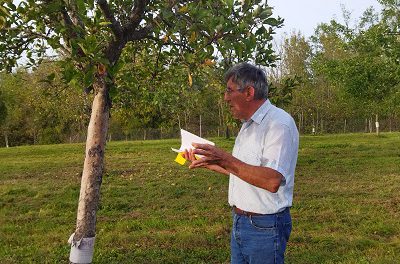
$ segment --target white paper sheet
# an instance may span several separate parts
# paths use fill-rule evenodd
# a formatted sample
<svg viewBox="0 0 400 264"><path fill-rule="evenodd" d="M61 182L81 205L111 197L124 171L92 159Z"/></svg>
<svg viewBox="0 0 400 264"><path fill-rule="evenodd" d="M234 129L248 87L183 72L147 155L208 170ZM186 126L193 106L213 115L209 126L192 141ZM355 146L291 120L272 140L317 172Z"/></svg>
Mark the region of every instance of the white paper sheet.
<svg viewBox="0 0 400 264"><path fill-rule="evenodd" d="M189 150L190 149L194 149L194 146L193 148L192 143L209 144L215 146L215 143L200 137L185 130L181 129L181 145L179 149L170 148L177 153L185 151L185 149ZM201 158L201 155L197 155L200 156Z"/></svg>

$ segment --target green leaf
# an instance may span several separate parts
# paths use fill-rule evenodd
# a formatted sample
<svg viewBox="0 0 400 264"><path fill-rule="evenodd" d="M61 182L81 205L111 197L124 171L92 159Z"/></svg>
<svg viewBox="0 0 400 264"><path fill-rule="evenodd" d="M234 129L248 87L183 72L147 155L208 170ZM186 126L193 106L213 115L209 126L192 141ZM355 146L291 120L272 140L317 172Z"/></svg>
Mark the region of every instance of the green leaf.
<svg viewBox="0 0 400 264"><path fill-rule="evenodd" d="M262 7L261 6L257 6L253 13L254 18L255 17L257 17L261 14L262 10Z"/></svg>
<svg viewBox="0 0 400 264"><path fill-rule="evenodd" d="M265 9L260 13L259 17L262 19L264 19L270 17L272 14L272 8L269 7Z"/></svg>
<svg viewBox="0 0 400 264"><path fill-rule="evenodd" d="M112 24L111 22L107 21L103 21L98 24L101 26L108 26Z"/></svg>
<svg viewBox="0 0 400 264"><path fill-rule="evenodd" d="M229 9L232 9L234 4L234 0L224 0L225 4L227 5Z"/></svg>
<svg viewBox="0 0 400 264"><path fill-rule="evenodd" d="M86 10L85 1L83 0L76 0L76 2L79 14L82 14L80 15L85 16L86 14Z"/></svg>
<svg viewBox="0 0 400 264"><path fill-rule="evenodd" d="M265 23L272 26L278 26L280 23L277 19L273 18L269 18L265 20L264 19L264 23Z"/></svg>
<svg viewBox="0 0 400 264"><path fill-rule="evenodd" d="M10 14L8 10L4 7L2 6L0 6L0 17L4 17L8 16L6 17L10 16Z"/></svg>
<svg viewBox="0 0 400 264"><path fill-rule="evenodd" d="M12 10L10 11L16 11L17 8L16 7L13 3L8 3L8 7Z"/></svg>
<svg viewBox="0 0 400 264"><path fill-rule="evenodd" d="M50 82L54 80L55 78L55 73L52 73L45 78Z"/></svg>
<svg viewBox="0 0 400 264"><path fill-rule="evenodd" d="M78 43L77 45L81 48L85 55L88 55L88 53L86 49L82 43Z"/></svg>
<svg viewBox="0 0 400 264"><path fill-rule="evenodd" d="M267 32L264 26L262 26L256 31L256 35L261 35Z"/></svg>
<svg viewBox="0 0 400 264"><path fill-rule="evenodd" d="M5 26L6 25L6 21L5 17L0 16L0 29L3 29Z"/></svg>

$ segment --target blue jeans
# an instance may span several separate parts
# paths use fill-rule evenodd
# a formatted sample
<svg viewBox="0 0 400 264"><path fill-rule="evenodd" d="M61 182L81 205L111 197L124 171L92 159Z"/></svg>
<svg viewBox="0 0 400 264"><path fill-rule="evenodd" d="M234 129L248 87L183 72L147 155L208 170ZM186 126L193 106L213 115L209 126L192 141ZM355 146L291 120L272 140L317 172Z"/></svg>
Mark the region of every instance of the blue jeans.
<svg viewBox="0 0 400 264"><path fill-rule="evenodd" d="M260 263L267 264L277 264L284 263L284 254L291 231L292 227L291 217L289 207L285 210L276 214L256 216L250 216L240 215L233 213L233 224L231 236L231 264L240 264L245 263L256 264Z"/></svg>

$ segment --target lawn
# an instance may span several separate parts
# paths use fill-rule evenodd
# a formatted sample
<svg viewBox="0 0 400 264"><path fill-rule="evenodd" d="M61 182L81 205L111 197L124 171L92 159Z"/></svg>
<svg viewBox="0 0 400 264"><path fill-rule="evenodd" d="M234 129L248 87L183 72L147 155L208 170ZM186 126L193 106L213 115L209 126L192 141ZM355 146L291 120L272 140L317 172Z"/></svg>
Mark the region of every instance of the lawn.
<svg viewBox="0 0 400 264"><path fill-rule="evenodd" d="M106 168L101 191L101 201L97 216L97 235L93 263L229 263L229 233L231 222L230 208L227 204L227 177L203 170L191 170L174 162L175 155L169 147L179 147L179 140L154 141L108 142L106 153ZM293 229L285 263L400 263L400 133L386 133L379 136L372 134L348 134L301 137L298 163L295 182L294 204L292 208ZM69 250L68 237L74 232L82 166L84 157L84 144L67 144L65 145L27 146L0 149L0 263L68 263ZM231 150L234 140L213 139L217 145L227 150Z"/></svg>

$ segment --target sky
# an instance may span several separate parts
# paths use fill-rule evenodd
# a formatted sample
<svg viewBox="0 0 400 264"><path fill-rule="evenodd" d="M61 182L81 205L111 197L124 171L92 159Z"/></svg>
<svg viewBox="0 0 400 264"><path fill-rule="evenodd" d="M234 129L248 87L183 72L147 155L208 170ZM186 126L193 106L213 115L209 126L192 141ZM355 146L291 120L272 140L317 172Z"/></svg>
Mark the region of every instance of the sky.
<svg viewBox="0 0 400 264"><path fill-rule="evenodd" d="M376 11L380 11L381 5L375 0L267 0L268 5L275 8L273 9L274 16L279 16L285 19L283 28L276 31L278 36L286 33L289 34L294 31L300 31L307 38L311 36L314 32L314 30L319 23L328 22L333 18L337 19L338 21L343 22L342 9L342 5L351 12L351 17L353 22L358 19L368 7L373 6Z"/></svg>

